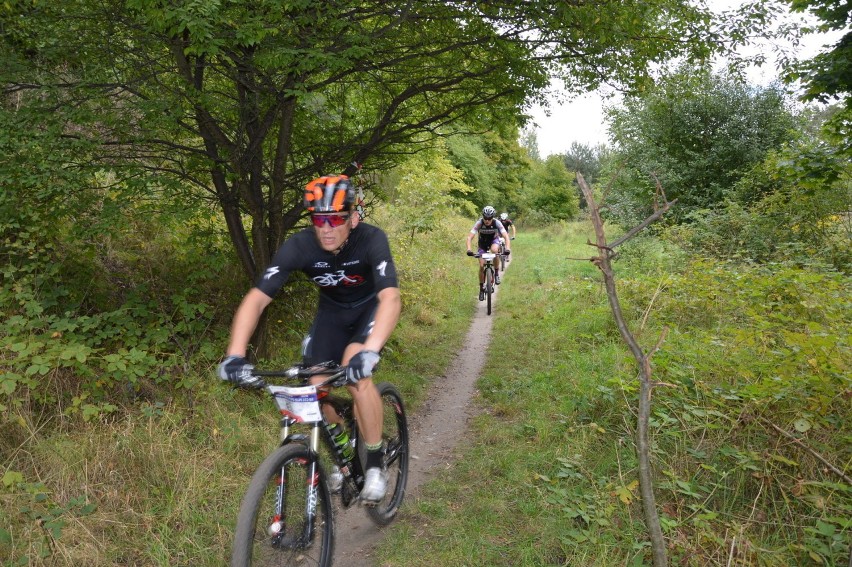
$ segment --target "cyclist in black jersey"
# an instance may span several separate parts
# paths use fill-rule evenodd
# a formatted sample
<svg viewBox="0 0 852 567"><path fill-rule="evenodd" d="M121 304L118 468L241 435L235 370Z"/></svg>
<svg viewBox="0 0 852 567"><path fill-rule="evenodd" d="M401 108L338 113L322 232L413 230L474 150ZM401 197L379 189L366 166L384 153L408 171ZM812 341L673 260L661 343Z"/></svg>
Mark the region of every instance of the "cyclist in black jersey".
<svg viewBox="0 0 852 567"><path fill-rule="evenodd" d="M511 227L511 240L514 240L516 236L516 228L514 223L509 217L508 213L505 212L500 215L500 221L504 228L508 232Z"/></svg>
<svg viewBox="0 0 852 567"><path fill-rule="evenodd" d="M385 495L387 479L382 467L382 401L370 376L380 357L379 353L398 322L401 306L397 276L387 237L380 228L359 222L359 215L354 214L355 192L347 176L322 176L306 186L304 205L311 213L312 226L296 233L281 246L266 269L243 299L234 316L227 356L219 366L219 377L242 387L259 388L265 385L262 380L252 376L253 367L246 358L248 344L262 313L294 271L303 271L319 288L318 308L311 328L302 345L303 364L310 365L332 360L347 366L348 388L352 394L361 434L367 446L365 484L360 497L367 501L379 501ZM339 416L328 415L329 421L340 421Z"/></svg>
<svg viewBox="0 0 852 567"><path fill-rule="evenodd" d="M466 245L468 256L481 255L485 250L497 254L501 241L505 246L505 253L510 255L510 247L508 234L499 220L495 219L496 211L493 206L485 206L482 211L482 216L474 225L467 237ZM480 259L479 276L479 300L483 302L485 295L485 284L484 261ZM500 268L500 257L497 256L497 273L495 277L495 284L499 285L501 282L499 274ZM475 255L471 248L473 238L478 235L478 250Z"/></svg>

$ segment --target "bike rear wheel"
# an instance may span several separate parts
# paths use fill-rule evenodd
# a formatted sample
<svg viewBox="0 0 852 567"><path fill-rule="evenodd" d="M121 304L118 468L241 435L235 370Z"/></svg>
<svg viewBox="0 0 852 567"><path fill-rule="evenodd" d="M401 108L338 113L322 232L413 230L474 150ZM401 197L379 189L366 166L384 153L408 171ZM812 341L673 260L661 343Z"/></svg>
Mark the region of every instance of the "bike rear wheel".
<svg viewBox="0 0 852 567"><path fill-rule="evenodd" d="M334 539L331 501L324 473L318 461L311 458L307 447L300 443L281 447L267 457L254 474L241 504L232 550L231 567L294 565L327 567L331 565ZM315 504L312 535L310 536L308 509L312 491ZM314 466L317 474L311 473Z"/></svg>
<svg viewBox="0 0 852 567"><path fill-rule="evenodd" d="M402 398L396 387L389 383L377 384L383 407L383 421L382 434L385 466L388 474L388 485L387 492L384 498L374 506L367 508L368 514L375 523L382 526L387 525L394 519L403 501L408 477L410 451L406 415ZM362 445L360 449L362 460L366 458L366 448Z"/></svg>

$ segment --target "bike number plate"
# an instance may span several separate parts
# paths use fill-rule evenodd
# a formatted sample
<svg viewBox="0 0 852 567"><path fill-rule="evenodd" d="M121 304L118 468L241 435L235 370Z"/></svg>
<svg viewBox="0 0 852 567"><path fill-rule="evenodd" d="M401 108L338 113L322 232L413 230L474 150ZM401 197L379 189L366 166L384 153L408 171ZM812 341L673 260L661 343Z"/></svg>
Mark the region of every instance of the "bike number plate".
<svg viewBox="0 0 852 567"><path fill-rule="evenodd" d="M274 398L282 414L293 419L298 422L316 422L322 420L322 416L315 386L294 387L282 386L274 386L270 385L268 387Z"/></svg>
<svg viewBox="0 0 852 567"><path fill-rule="evenodd" d="M483 253L481 256L482 259L487 260L492 260L494 259L496 255L492 253Z"/></svg>

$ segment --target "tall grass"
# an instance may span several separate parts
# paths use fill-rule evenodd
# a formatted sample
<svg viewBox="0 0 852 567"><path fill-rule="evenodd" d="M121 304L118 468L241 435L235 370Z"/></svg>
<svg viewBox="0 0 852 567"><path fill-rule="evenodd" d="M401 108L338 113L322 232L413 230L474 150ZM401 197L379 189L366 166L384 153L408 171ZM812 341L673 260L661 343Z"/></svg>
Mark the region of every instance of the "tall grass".
<svg viewBox="0 0 852 567"><path fill-rule="evenodd" d="M650 238L630 244L615 265L624 310L646 348L655 344L664 325L673 330L654 362L657 378L667 383L655 391L652 427L657 499L673 565L842 565L848 560L852 488L814 457L814 452L828 457L848 475L851 461L849 298L840 291L850 282L838 274L816 274L785 266L758 270L691 259ZM428 485L392 530L380 553L381 565L649 565L650 557L638 495L634 442L636 368L612 321L598 273L589 263L569 259L592 255L585 243L591 227L578 224L518 235L496 309L489 362L479 382L482 413L464 435L459 461ZM790 433L800 444L778 433L773 424Z"/></svg>
<svg viewBox="0 0 852 567"><path fill-rule="evenodd" d="M241 496L255 467L277 444L277 416L268 399L261 394L229 389L214 376L215 366L225 347L229 317L239 300L243 283L218 282L221 314L214 318L197 354L174 381L161 380L139 396L109 400L118 409L87 421L59 404L50 408L23 403L5 408L1 415L0 456L4 465L0 475L0 561L1 565L66 566L219 566L226 563ZM475 270L463 258L463 242L470 224L466 219L446 218L435 232L412 241L396 223L392 209L368 219L388 230L400 277L404 304L401 322L385 350L379 376L399 385L412 412L418 409L433 378L443 373L448 359L460 347L474 309ZM274 359L259 361L266 368L295 361L302 336L311 320L312 303L296 304L285 291L270 309ZM466 285L472 290L468 298L455 292ZM150 254L171 252L152 245Z"/></svg>

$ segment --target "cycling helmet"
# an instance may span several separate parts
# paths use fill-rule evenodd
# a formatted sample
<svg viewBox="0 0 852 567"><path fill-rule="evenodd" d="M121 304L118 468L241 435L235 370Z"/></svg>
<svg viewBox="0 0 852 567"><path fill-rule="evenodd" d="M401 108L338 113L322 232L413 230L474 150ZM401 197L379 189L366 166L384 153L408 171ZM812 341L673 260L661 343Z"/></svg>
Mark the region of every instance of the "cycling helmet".
<svg viewBox="0 0 852 567"><path fill-rule="evenodd" d="M507 220L509 217L508 213L505 213L505 212L500 215L500 220L503 221Z"/></svg>
<svg viewBox="0 0 852 567"><path fill-rule="evenodd" d="M495 214L496 216L496 211L494 207L490 206L485 206L482 210L482 214L483 218L488 219L494 218Z"/></svg>
<svg viewBox="0 0 852 567"><path fill-rule="evenodd" d="M356 191L346 175L329 175L314 179L306 185L304 196L304 207L309 211L315 213L330 213L350 210L356 201Z"/></svg>

